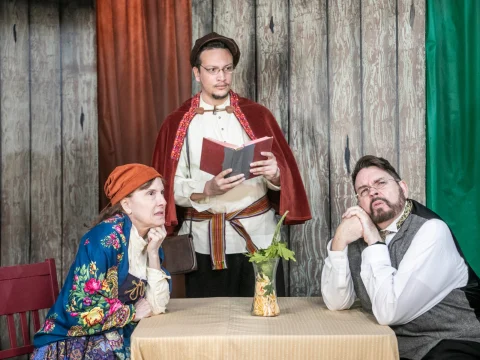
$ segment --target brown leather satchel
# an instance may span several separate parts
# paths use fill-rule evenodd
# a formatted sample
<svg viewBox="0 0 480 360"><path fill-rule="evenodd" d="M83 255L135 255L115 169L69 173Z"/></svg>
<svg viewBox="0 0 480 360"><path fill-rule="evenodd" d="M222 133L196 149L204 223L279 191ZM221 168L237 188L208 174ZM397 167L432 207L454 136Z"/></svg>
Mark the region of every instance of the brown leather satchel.
<svg viewBox="0 0 480 360"><path fill-rule="evenodd" d="M197 261L193 242L192 231L192 218L190 218L190 225L189 234L170 236L166 237L162 243L165 259L165 266L171 275L184 274L197 270ZM186 140L186 148L189 176L191 178L188 132L187 129Z"/></svg>
<svg viewBox="0 0 480 360"><path fill-rule="evenodd" d="M193 242L192 234L183 234L185 235L167 236L161 245L164 251L166 268L170 273L171 275L184 274L197 270L197 262Z"/></svg>

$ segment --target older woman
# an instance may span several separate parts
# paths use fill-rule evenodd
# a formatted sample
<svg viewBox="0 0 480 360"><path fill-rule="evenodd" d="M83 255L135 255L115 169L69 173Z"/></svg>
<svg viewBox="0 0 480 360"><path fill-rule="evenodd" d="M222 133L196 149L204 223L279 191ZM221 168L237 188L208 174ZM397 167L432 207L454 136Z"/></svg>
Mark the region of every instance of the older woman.
<svg viewBox="0 0 480 360"><path fill-rule="evenodd" d="M57 300L48 313L44 325L36 334L34 340L35 350L31 359L128 359L130 355L130 336L137 321L145 317L164 312L170 296L170 275L160 266L164 256L161 245L166 235L164 225L166 204L161 176L155 169L141 164L129 164L116 168L110 175L104 187L106 195L110 200L109 206L102 211L94 227L82 237L76 257Z"/></svg>

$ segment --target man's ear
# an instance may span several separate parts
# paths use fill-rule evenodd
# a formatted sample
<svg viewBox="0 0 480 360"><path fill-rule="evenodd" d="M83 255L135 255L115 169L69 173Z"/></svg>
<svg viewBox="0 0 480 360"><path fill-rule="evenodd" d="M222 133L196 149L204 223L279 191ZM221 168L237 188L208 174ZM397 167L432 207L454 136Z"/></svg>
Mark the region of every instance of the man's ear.
<svg viewBox="0 0 480 360"><path fill-rule="evenodd" d="M405 181L401 180L399 183L399 185L402 190L404 194L405 198L408 198L409 192L408 187Z"/></svg>
<svg viewBox="0 0 480 360"><path fill-rule="evenodd" d="M195 78L197 82L200 82L200 72L199 68L195 66L195 67L192 68L192 70L194 74Z"/></svg>
<svg viewBox="0 0 480 360"><path fill-rule="evenodd" d="M125 198L120 201L120 205L121 205L123 209L126 214L131 215L132 213L128 199L129 198Z"/></svg>

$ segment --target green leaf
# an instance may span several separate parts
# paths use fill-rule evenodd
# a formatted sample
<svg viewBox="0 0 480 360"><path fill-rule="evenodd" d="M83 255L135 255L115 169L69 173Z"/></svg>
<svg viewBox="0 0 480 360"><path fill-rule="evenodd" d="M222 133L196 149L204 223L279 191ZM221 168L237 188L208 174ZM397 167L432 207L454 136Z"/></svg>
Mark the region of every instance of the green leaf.
<svg viewBox="0 0 480 360"><path fill-rule="evenodd" d="M264 261L268 258L267 257L262 251L256 251L256 252L252 254L250 253L246 254L250 259L249 258L249 262L256 262L256 263Z"/></svg>
<svg viewBox="0 0 480 360"><path fill-rule="evenodd" d="M280 232L283 222L287 215L289 211L287 210L283 215L278 223L277 223L275 231L273 236L272 243L275 243L280 241Z"/></svg>
<svg viewBox="0 0 480 360"><path fill-rule="evenodd" d="M264 286L265 294L265 295L269 295L273 293L273 284L269 283L271 284Z"/></svg>
<svg viewBox="0 0 480 360"><path fill-rule="evenodd" d="M288 248L286 243L281 241L280 231L284 220L288 213L287 210L277 224L271 243L268 248L264 249L258 249L254 254L249 253L245 255L250 258L249 261L251 262L260 263L265 261L269 259L280 257L286 260L291 260L296 261L295 256L294 258L295 253Z"/></svg>
<svg viewBox="0 0 480 360"><path fill-rule="evenodd" d="M292 260L296 262L296 260L294 256L294 252L287 248L286 245L284 246L279 248L279 256L288 261L288 260Z"/></svg>

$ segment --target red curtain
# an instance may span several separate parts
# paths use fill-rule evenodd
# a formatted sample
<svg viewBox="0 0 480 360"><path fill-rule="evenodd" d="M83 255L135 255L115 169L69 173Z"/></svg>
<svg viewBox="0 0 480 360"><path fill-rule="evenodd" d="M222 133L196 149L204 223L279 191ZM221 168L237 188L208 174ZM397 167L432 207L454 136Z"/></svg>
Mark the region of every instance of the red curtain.
<svg viewBox="0 0 480 360"><path fill-rule="evenodd" d="M164 118L173 110L191 96L191 68L189 62L189 55L191 47L191 0L97 0L98 86L99 175L100 187L100 209L104 207L108 202L103 192L103 186L110 172L118 165L135 162L150 165L157 133Z"/></svg>

